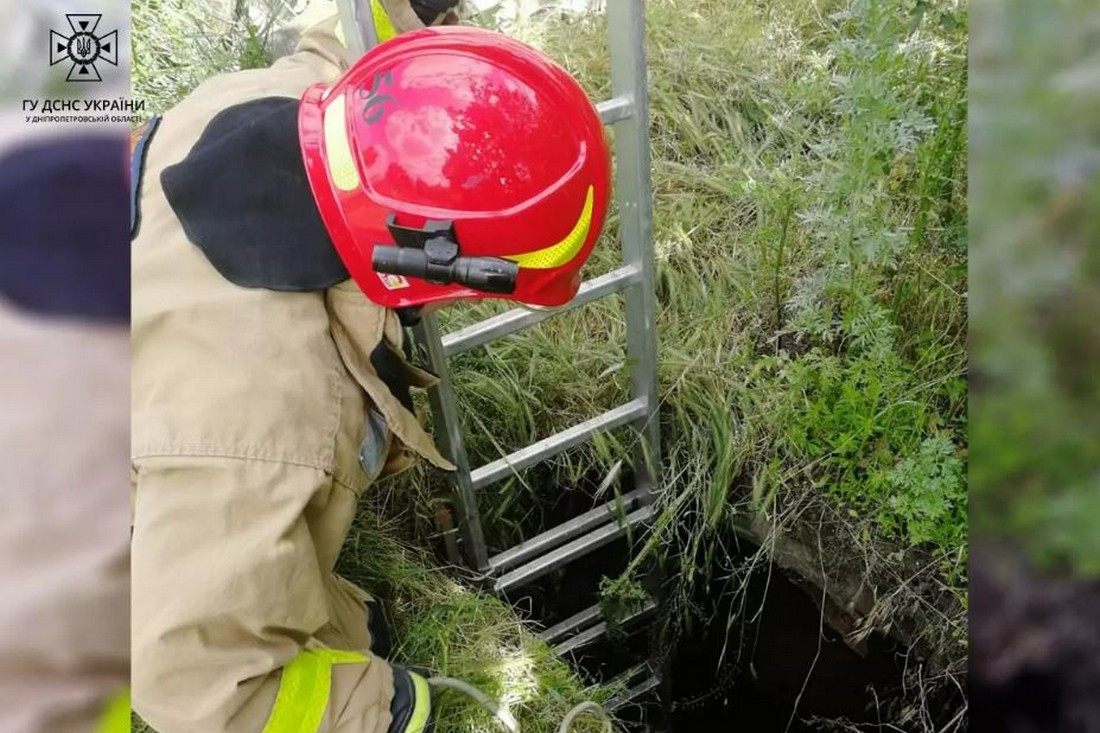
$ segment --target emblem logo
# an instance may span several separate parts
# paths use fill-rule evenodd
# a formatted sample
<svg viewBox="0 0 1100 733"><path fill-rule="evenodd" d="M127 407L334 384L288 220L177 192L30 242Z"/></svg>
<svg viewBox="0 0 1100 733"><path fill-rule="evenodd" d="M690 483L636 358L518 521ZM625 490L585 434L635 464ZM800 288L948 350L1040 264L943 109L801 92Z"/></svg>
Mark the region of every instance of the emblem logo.
<svg viewBox="0 0 1100 733"><path fill-rule="evenodd" d="M54 30L50 31L50 66L66 61L70 62L72 66L66 79L71 82L94 82L103 81L96 64L101 61L118 66L118 30L97 36L97 29L102 18L102 14L66 14L72 33L67 36Z"/></svg>

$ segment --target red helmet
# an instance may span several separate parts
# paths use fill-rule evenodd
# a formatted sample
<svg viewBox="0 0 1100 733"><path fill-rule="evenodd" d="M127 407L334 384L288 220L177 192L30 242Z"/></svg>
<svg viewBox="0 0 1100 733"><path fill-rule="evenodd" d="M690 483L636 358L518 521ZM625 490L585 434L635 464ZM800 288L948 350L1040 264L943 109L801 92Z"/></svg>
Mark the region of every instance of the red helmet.
<svg viewBox="0 0 1100 733"><path fill-rule="evenodd" d="M300 104L299 131L308 178L326 228L352 278L372 301L389 308L405 308L453 298L500 298L542 306L562 305L573 299L581 282L580 272L603 228L611 183L610 153L599 114L577 81L539 51L499 33L474 28L443 26L410 32L373 48L331 86L319 84L307 89Z"/></svg>

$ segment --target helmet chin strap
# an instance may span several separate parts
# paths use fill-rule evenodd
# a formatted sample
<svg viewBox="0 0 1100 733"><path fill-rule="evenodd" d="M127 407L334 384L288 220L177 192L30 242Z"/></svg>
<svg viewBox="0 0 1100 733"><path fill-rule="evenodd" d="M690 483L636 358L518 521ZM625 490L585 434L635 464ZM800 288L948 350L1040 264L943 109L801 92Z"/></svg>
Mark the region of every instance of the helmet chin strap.
<svg viewBox="0 0 1100 733"><path fill-rule="evenodd" d="M422 306L408 307L395 309L403 328L413 328L419 325L423 317ZM559 306L541 306L529 304L517 301L516 306L521 309L537 313L553 314L563 312L569 308L569 303Z"/></svg>
<svg viewBox="0 0 1100 733"><path fill-rule="evenodd" d="M414 307L398 308L396 312L403 328L414 328L422 321L422 309L419 305Z"/></svg>
<svg viewBox="0 0 1100 733"><path fill-rule="evenodd" d="M409 4L417 16L424 25L429 27L437 25L442 22L448 12L452 11L458 4L458 0L410 0Z"/></svg>

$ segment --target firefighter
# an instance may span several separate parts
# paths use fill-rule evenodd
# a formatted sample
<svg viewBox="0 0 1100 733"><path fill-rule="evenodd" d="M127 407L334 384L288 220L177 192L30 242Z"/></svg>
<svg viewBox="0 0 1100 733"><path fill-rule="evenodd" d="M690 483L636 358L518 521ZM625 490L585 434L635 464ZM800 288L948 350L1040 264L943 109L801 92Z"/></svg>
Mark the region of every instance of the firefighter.
<svg viewBox="0 0 1100 733"><path fill-rule="evenodd" d="M434 377L411 363L403 325L448 302L486 297L551 308L571 301L604 222L610 186L609 150L596 109L573 78L537 52L499 34L454 25L452 11L437 0L397 7L397 0L373 6L382 44L349 66L335 16L305 30L295 51L268 68L214 77L134 137L132 483L134 491L132 644L134 709L161 733L417 733L431 729L431 691L423 675L387 661L390 642L374 598L333 572L358 501L371 485L422 460L444 470L454 470L418 421L410 390L433 385Z"/></svg>

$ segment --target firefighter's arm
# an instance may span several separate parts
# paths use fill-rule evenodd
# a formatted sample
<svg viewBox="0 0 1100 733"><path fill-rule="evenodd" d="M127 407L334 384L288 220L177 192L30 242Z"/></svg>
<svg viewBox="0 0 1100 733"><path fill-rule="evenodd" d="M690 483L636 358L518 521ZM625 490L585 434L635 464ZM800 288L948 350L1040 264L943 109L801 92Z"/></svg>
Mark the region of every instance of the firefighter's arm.
<svg viewBox="0 0 1100 733"><path fill-rule="evenodd" d="M308 519L336 492L348 492L321 470L273 461L196 456L143 459L137 475L133 545L133 701L135 710L156 729L168 733L218 730L227 733L383 733L389 729L394 685L392 667L347 640L352 634L340 632L329 598L328 577L319 560L316 537L330 529Z"/></svg>

